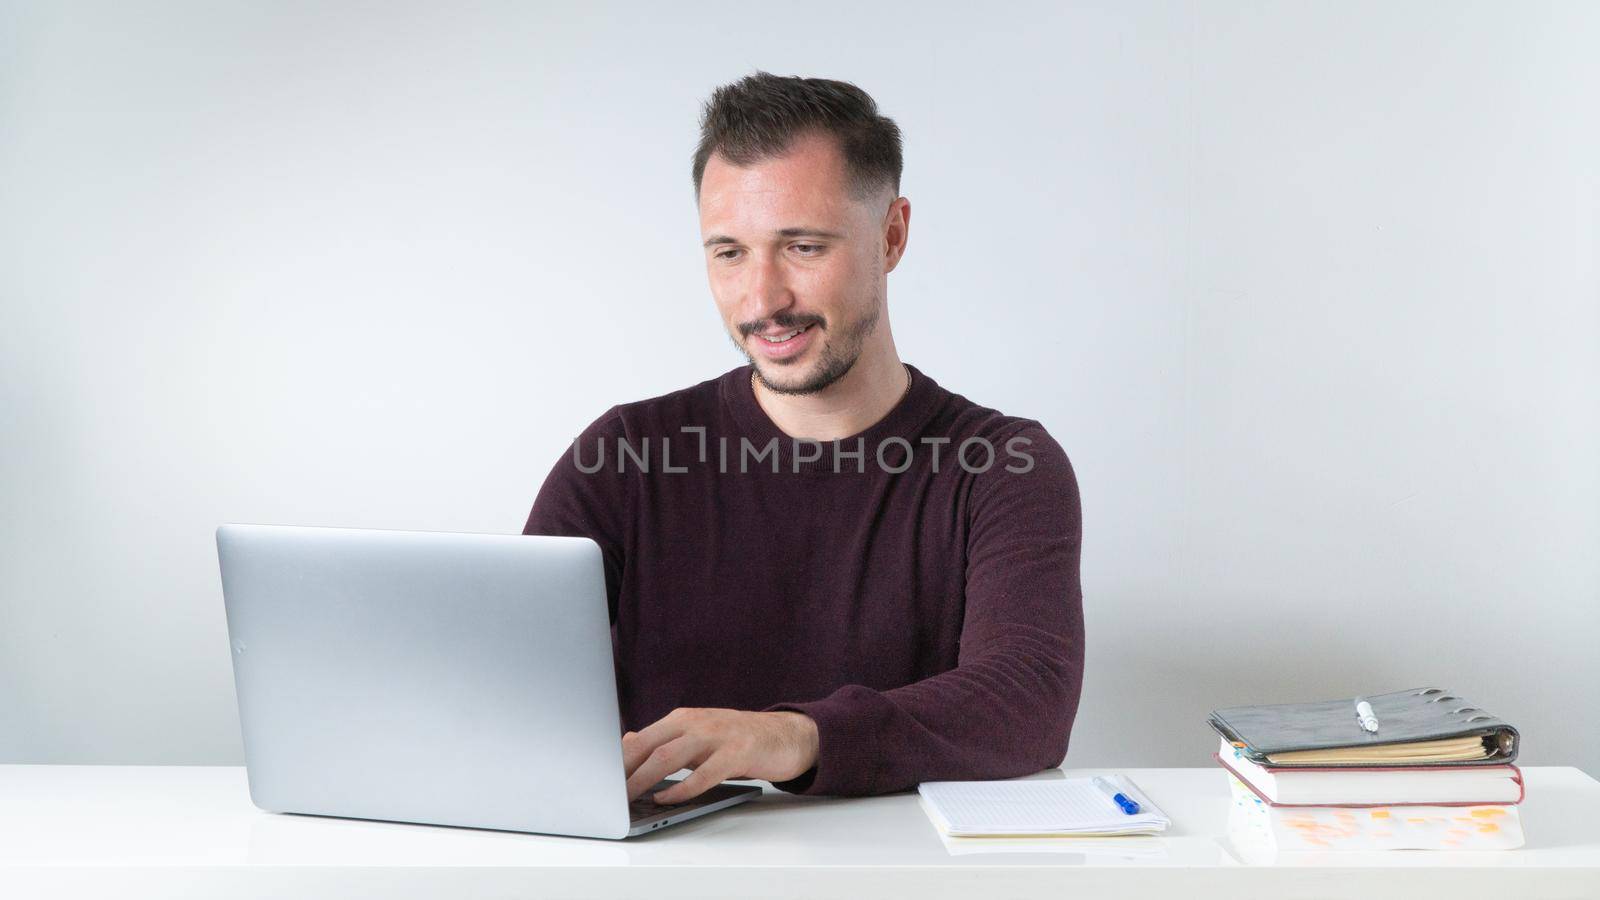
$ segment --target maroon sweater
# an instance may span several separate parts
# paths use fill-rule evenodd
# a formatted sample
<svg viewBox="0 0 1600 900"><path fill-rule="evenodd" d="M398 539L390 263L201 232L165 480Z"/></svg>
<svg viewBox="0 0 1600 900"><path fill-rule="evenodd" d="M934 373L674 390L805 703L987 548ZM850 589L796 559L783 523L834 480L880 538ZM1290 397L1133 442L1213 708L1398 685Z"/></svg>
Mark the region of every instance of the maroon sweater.
<svg viewBox="0 0 1600 900"><path fill-rule="evenodd" d="M523 533L588 536L604 551L622 724L637 731L679 706L800 711L818 724L819 756L814 769L777 787L806 794L869 794L908 789L923 781L1001 778L1030 773L1062 762L1078 704L1084 656L1079 569L1082 518L1075 476L1065 453L1036 421L1001 415L946 390L913 367L910 391L878 424L840 442L794 442L759 407L746 365L682 391L610 408L561 456L539 491Z"/></svg>

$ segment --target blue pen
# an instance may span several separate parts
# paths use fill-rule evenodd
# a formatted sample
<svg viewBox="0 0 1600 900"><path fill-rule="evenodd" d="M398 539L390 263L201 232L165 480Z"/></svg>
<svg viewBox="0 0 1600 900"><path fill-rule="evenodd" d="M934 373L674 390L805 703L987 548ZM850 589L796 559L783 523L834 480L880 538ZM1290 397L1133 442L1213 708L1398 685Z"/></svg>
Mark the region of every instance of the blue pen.
<svg viewBox="0 0 1600 900"><path fill-rule="evenodd" d="M1139 804L1117 790L1113 784L1103 777L1095 776L1092 780L1096 786L1112 800L1127 815L1137 814L1140 810Z"/></svg>

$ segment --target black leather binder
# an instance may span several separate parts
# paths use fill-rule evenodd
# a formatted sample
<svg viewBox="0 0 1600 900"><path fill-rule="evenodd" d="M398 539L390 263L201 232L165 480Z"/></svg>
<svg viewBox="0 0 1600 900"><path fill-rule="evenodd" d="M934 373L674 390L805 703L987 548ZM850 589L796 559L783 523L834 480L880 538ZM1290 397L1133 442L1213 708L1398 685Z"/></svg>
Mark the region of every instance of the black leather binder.
<svg viewBox="0 0 1600 900"><path fill-rule="evenodd" d="M1327 701L1231 707L1212 711L1207 723L1255 763L1279 767L1310 766L1503 765L1515 761L1521 740L1516 728L1446 689L1423 687L1390 693ZM1355 710L1358 698L1368 702L1379 725L1376 733L1363 730Z"/></svg>

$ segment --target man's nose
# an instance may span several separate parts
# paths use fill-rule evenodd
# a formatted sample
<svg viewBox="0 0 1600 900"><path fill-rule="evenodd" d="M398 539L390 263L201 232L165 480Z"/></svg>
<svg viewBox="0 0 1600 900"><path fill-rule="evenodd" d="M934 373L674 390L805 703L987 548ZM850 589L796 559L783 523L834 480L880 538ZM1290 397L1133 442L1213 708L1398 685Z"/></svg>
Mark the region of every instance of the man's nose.
<svg viewBox="0 0 1600 900"><path fill-rule="evenodd" d="M747 285L746 310L746 321L764 320L794 304L794 298L782 268L777 259L769 257L752 264L750 280Z"/></svg>

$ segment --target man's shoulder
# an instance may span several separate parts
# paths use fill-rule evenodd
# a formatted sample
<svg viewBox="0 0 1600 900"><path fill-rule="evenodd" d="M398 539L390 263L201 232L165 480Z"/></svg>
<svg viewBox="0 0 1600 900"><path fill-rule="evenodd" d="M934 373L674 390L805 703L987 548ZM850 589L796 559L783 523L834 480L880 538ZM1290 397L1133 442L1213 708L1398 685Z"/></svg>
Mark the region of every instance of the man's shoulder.
<svg viewBox="0 0 1600 900"><path fill-rule="evenodd" d="M1064 448L1037 418L1006 414L953 393L946 404L947 413L939 417L955 451L973 467L974 496L983 500L983 508L1006 516L1013 510L1040 503L1069 516L1079 516L1077 480L1074 468Z"/></svg>
<svg viewBox="0 0 1600 900"><path fill-rule="evenodd" d="M981 439L997 445L1016 437L1024 437L1034 441L1045 440L1053 443L1054 439L1039 419L1003 413L997 409L978 403L961 394L947 391L948 395L940 413L931 424L935 433L944 432L955 444L965 440Z"/></svg>
<svg viewBox="0 0 1600 900"><path fill-rule="evenodd" d="M740 370L735 369L689 386L647 398L615 404L603 413L585 430L590 433L624 435L655 434L675 434L681 426L704 424L714 417L721 402L723 384Z"/></svg>

